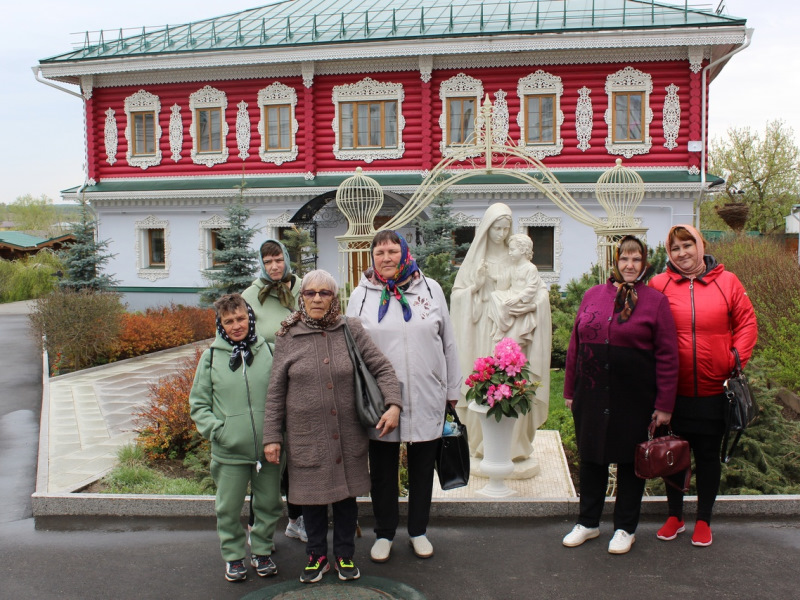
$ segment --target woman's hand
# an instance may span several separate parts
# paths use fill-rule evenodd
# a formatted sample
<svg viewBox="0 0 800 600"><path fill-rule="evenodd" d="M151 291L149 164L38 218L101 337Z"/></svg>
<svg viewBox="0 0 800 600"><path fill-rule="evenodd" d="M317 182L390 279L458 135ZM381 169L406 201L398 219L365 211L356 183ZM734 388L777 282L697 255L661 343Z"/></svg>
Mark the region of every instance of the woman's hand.
<svg viewBox="0 0 800 600"><path fill-rule="evenodd" d="M673 413L663 411L656 409L652 416L652 420L654 420L657 427L669 425L671 420L671 414Z"/></svg>
<svg viewBox="0 0 800 600"><path fill-rule="evenodd" d="M264 452L266 460L270 463L275 464L280 464L281 443L269 443L264 446Z"/></svg>
<svg viewBox="0 0 800 600"><path fill-rule="evenodd" d="M475 278L474 283L476 291L480 289L484 286L488 270L488 264L486 260L482 261L475 274Z"/></svg>
<svg viewBox="0 0 800 600"><path fill-rule="evenodd" d="M399 423L400 407L396 405L391 405L384 413L376 426L376 429L381 430L379 437L383 437L387 434L396 429Z"/></svg>
<svg viewBox="0 0 800 600"><path fill-rule="evenodd" d="M572 410L573 403L573 399L565 399L565 406L570 410Z"/></svg>

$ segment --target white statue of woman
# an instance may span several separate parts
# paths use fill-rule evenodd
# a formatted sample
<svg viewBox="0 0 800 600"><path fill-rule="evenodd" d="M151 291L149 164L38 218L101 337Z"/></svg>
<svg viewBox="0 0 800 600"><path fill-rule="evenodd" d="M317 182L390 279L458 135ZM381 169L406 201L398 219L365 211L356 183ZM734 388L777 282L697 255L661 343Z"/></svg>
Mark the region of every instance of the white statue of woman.
<svg viewBox="0 0 800 600"><path fill-rule="evenodd" d="M512 211L506 204L496 203L488 208L476 231L473 241L456 277L451 297L451 316L454 324L462 371L466 375L472 372L475 358L492 355L494 348L493 327L497 328L489 314L498 312L492 305L496 298L506 299L505 293L492 297L493 292L505 292L511 289L512 277L521 267L511 261L508 243L512 226ZM515 334L510 336L519 344L529 360L532 374L541 380L530 412L518 418L514 428L511 457L517 462L524 461L532 455L535 431L547 418L549 403L549 374L552 331L548 290L536 271L534 277L527 277L537 288L530 304L530 311L513 315L528 320L531 330L522 332L512 324L505 328ZM461 419L467 423L471 451L474 457L483 457L483 443L481 426L475 413L467 411L463 397L459 404ZM527 319L526 313L533 313L534 318ZM506 311L510 319L512 311ZM525 268L524 273L532 273Z"/></svg>

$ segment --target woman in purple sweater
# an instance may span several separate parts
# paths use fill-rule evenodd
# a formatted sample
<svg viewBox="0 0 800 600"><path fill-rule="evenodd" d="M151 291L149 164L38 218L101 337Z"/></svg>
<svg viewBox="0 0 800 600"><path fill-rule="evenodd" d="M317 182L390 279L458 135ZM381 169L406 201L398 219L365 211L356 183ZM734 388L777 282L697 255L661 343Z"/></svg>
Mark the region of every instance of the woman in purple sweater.
<svg viewBox="0 0 800 600"><path fill-rule="evenodd" d="M617 494L614 512L614 535L607 550L614 555L628 553L635 539L645 482L634 474L634 447L646 439L648 425L652 419L659 425L669 424L676 394L678 362L676 329L667 298L646 285L645 280L652 270L647 263L647 248L634 236L624 236L617 247L612 275L607 283L593 287L585 295L577 314L567 354L564 391L566 406L572 409L580 458L580 509L577 524L563 539L563 546L574 547L598 536L608 478L608 464L617 463Z"/></svg>

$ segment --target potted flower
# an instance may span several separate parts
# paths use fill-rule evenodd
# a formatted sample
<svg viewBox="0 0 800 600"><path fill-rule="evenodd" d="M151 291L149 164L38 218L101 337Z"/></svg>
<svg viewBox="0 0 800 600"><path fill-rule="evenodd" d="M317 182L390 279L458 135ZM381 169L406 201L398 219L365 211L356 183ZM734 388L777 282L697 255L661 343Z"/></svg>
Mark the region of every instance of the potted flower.
<svg viewBox="0 0 800 600"><path fill-rule="evenodd" d="M483 449L484 457L480 464L480 471L489 476L489 482L478 494L496 498L509 496L517 493L505 485L504 480L515 469L511 457L511 444L517 417L530 411L535 390L539 384L530 374L528 360L518 344L510 338L503 338L495 347L493 355L476 359L473 373L468 376L465 382L469 389L466 394L470 410L483 416L481 423L483 434Z"/></svg>
<svg viewBox="0 0 800 600"><path fill-rule="evenodd" d="M516 418L521 414L527 414L531 408L532 398L539 383L531 380L528 360L518 344L510 338L505 338L496 344L493 356L482 357L475 360L473 373L468 376L465 383L469 388L466 394L466 399L479 405L488 406L487 416L492 416L499 422L503 416Z"/></svg>

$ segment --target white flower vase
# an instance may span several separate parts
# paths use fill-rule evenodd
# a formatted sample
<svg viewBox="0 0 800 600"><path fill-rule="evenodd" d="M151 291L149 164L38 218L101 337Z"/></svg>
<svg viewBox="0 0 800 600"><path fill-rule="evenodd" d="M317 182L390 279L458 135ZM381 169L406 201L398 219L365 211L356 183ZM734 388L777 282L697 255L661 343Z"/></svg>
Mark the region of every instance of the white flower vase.
<svg viewBox="0 0 800 600"><path fill-rule="evenodd" d="M506 485L504 481L514 470L514 464L511 458L512 433L516 422L516 418L502 417L498 422L494 416L487 415L489 407L485 405L479 405L474 402L469 402L468 409L482 416L481 421L483 436L483 451L484 457L479 465L482 473L489 477L489 483L476 493L482 496L493 498L502 498L518 494Z"/></svg>

